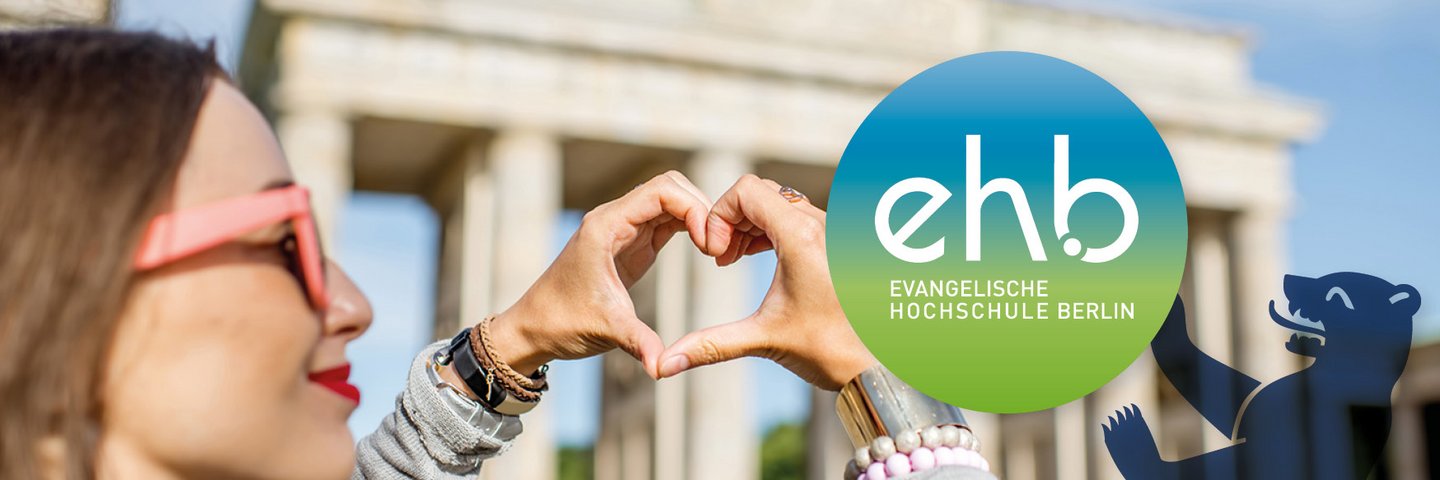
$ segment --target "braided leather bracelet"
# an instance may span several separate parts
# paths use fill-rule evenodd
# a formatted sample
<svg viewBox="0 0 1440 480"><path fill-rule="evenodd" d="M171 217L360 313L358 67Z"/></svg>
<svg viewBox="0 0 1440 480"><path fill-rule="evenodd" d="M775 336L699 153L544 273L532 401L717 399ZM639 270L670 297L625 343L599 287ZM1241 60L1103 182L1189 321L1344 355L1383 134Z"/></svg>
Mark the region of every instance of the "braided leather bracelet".
<svg viewBox="0 0 1440 480"><path fill-rule="evenodd" d="M463 413L473 420L475 411L466 401L483 405L486 409L504 415L516 416L532 410L538 403L538 394L528 401L510 393L510 387L505 386L499 376L494 373L493 368L484 366L480 360L481 356L474 349L471 333L474 327L462 329L444 348L436 351L430 361L431 380L438 389L449 390L452 396L446 398L450 400L459 400L457 412ZM440 369L444 366L450 366L468 388L469 392L463 391L442 379Z"/></svg>
<svg viewBox="0 0 1440 480"><path fill-rule="evenodd" d="M528 401L538 400L541 393L548 389L546 378L546 372L547 368L543 367L532 378L519 373L502 360L496 357L495 353L496 349L492 342L489 332L489 324L494 318L494 314L482 320L476 327L471 329L471 341L476 350L476 357L487 370L493 372L498 376L506 390L517 398Z"/></svg>

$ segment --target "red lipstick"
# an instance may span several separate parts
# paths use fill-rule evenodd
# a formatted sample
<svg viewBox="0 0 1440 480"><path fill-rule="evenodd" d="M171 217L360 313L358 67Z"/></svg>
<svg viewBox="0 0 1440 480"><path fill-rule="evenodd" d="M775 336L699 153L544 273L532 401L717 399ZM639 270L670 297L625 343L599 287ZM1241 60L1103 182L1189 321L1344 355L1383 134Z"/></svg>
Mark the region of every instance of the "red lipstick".
<svg viewBox="0 0 1440 480"><path fill-rule="evenodd" d="M310 373L307 379L334 392L358 404L360 403L360 391L356 386L348 382L351 366L347 363L330 369Z"/></svg>

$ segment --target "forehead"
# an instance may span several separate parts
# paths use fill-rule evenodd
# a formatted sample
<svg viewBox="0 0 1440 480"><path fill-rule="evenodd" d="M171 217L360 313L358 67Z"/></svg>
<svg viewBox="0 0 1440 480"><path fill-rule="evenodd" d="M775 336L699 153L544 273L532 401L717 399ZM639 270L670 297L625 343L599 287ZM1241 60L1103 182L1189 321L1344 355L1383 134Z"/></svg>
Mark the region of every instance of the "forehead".
<svg viewBox="0 0 1440 480"><path fill-rule="evenodd" d="M186 155L178 172L174 196L174 209L179 210L233 197L254 193L278 182L293 180L292 174L274 134L262 115L240 91L227 82L215 80L210 88L197 119Z"/></svg>

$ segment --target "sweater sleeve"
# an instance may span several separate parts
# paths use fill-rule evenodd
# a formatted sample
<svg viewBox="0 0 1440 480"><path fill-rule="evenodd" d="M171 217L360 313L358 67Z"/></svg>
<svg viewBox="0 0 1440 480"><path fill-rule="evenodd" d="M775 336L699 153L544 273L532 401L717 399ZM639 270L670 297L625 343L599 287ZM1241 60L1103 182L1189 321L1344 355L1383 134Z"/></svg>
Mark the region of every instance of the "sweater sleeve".
<svg viewBox="0 0 1440 480"><path fill-rule="evenodd" d="M495 413L445 388L437 388L427 361L447 343L443 341L428 346L412 361L406 388L396 399L395 410L383 419L378 429L361 439L357 446L354 480L445 479L474 478L483 461L504 452L523 429L519 417Z"/></svg>

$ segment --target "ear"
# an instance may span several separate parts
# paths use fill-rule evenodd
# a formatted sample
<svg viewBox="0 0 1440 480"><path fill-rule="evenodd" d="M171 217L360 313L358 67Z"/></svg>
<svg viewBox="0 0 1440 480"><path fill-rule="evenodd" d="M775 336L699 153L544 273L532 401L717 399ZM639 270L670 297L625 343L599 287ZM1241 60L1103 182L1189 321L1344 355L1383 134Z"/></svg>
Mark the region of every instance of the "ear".
<svg viewBox="0 0 1440 480"><path fill-rule="evenodd" d="M1417 312L1421 302L1418 292L1413 286L1406 284L1398 285L1396 292L1389 299L1391 304L1404 316L1411 317Z"/></svg>

